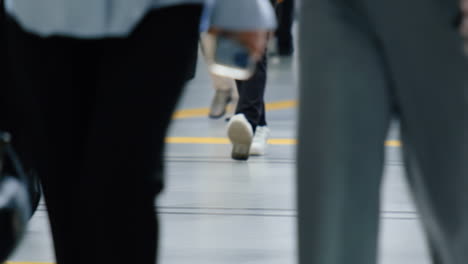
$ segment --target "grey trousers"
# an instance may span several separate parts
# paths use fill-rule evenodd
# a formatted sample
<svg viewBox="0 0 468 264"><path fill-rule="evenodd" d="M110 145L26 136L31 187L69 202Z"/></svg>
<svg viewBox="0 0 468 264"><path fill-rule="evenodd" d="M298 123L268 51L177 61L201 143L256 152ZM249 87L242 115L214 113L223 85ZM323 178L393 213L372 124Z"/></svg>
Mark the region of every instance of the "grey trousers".
<svg viewBox="0 0 468 264"><path fill-rule="evenodd" d="M379 218L379 196L384 159L384 145L390 120L394 115L400 120L407 175L426 232L434 263L453 264L468 264L468 63L461 51L461 42L453 23L457 13L457 0L307 0L302 1L300 35L300 102L298 161L298 207L299 263L304 264L375 264Z"/></svg>

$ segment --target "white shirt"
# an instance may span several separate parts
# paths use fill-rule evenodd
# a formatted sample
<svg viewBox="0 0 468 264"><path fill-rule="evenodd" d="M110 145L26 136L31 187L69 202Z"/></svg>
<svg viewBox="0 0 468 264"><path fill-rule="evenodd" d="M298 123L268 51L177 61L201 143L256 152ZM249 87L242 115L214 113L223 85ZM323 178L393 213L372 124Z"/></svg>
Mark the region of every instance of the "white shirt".
<svg viewBox="0 0 468 264"><path fill-rule="evenodd" d="M15 19L24 30L44 37L54 35L84 38L123 37L129 34L143 17L152 9L184 4L191 4L195 3L206 4L213 9L212 24L225 29L238 30L271 29L276 26L274 12L268 0L5 0L5 6L7 13Z"/></svg>

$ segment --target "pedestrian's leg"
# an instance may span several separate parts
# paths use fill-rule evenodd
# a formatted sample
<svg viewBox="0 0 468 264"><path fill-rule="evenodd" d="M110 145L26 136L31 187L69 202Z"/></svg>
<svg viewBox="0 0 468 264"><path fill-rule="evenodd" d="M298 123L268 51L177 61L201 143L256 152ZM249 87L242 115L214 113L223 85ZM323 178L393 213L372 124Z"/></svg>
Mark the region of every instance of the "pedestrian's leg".
<svg viewBox="0 0 468 264"><path fill-rule="evenodd" d="M228 126L228 136L233 146L231 154L233 159L243 160L247 160L249 156L251 147L257 127L262 120L262 116L264 113L264 95L266 83L267 65L267 59L265 54L258 63L253 75L248 81L236 81L239 94L239 99L236 110L236 114L230 119Z"/></svg>
<svg viewBox="0 0 468 264"><path fill-rule="evenodd" d="M220 76L210 73L210 76L213 83L213 87L215 90L215 94L213 98L210 106L209 117L214 118L219 118L225 115L227 111L232 112L236 105L237 105L238 97L235 80L225 77ZM212 59L210 53L205 51L214 49L213 44L212 37L206 33L202 33L200 39L201 49L205 58L207 62L213 61L213 57ZM228 109L230 102L231 104L230 110Z"/></svg>
<svg viewBox="0 0 468 264"><path fill-rule="evenodd" d="M57 262L62 263L72 263L79 250L73 247L73 234L74 227L71 223L72 213L75 208L76 187L75 183L82 170L84 136L86 132L86 114L89 108L82 100L88 98L89 92L95 87L86 73L92 71L93 59L88 60L89 66L86 70L73 67L78 57L92 57L79 48L63 38L51 38L43 39L26 33L12 20L8 20L7 30L8 48L8 67L10 71L10 83L7 88L9 99L15 103L9 105L15 120L9 124L16 140L25 143L20 149L20 154L30 151L33 153L31 161L35 161L31 164L37 170L41 179L50 222ZM76 40L76 44L82 43Z"/></svg>
<svg viewBox="0 0 468 264"><path fill-rule="evenodd" d="M264 112L264 95L266 86L267 76L267 58L265 54L258 63L254 74L249 80L243 81L236 81L239 95L239 101L236 110L236 114L244 114L247 119L252 126L254 132L256 128L262 120L262 116Z"/></svg>
<svg viewBox="0 0 468 264"><path fill-rule="evenodd" d="M263 103L262 111L260 117L258 125L261 126L267 126L266 116L265 103Z"/></svg>
<svg viewBox="0 0 468 264"><path fill-rule="evenodd" d="M281 56L289 56L293 54L294 50L293 37L292 30L294 19L295 4L295 0L285 0L280 4L278 5L278 9L277 14L278 12L279 21L278 28L276 32L278 53Z"/></svg>
<svg viewBox="0 0 468 264"><path fill-rule="evenodd" d="M253 140L251 145L249 154L252 156L261 156L266 155L268 146L268 140L270 137L271 132L269 128L267 126L265 109L265 105L263 104L261 113L258 125L255 132Z"/></svg>
<svg viewBox="0 0 468 264"><path fill-rule="evenodd" d="M215 90L215 94L210 105L209 117L214 118L219 118L225 115L231 116L237 104L238 98L239 98L236 86L236 82L232 79L215 75L216 74L210 74L213 84Z"/></svg>
<svg viewBox="0 0 468 264"><path fill-rule="evenodd" d="M300 60L299 131L297 156L298 160L297 170L299 258L300 264L376 264L381 178L384 160L384 147L392 106L386 66L378 50L378 46L362 14L350 7L344 2L322 0L320 1L303 1L300 31L299 55ZM342 17L343 9L350 12Z"/></svg>
<svg viewBox="0 0 468 264"><path fill-rule="evenodd" d="M79 218L81 231L93 232L96 263L144 263L153 264L157 246L157 228L154 198L162 186L164 139L175 107L186 80L184 76L190 69L189 64L193 50L197 48L198 38L198 22L201 10L200 5L187 5L153 11L144 20L128 39L105 48L95 98L95 108L89 128L84 173L78 184L81 188L83 205L80 210L94 218L90 219ZM87 236L78 236L77 240L85 243ZM88 258L81 259L81 263L85 262ZM170 23L170 27L162 26ZM164 41L159 37L164 35Z"/></svg>
<svg viewBox="0 0 468 264"><path fill-rule="evenodd" d="M9 57L15 88L21 88L18 95L29 94L34 97L41 120L40 127L32 126L31 134L36 140L35 151L38 156L38 171L42 178L58 263L126 263L133 262L154 264L157 245L157 226L154 205L154 196L161 190L162 150L166 129L190 67L189 62L198 40L198 23L201 7L197 6L183 6L151 12L129 38L84 41L73 39L56 38L44 39L25 34L16 26L10 24L9 41ZM31 106L19 101L18 108ZM159 26L170 23L170 28ZM162 34L164 41L159 41Z"/></svg>
<svg viewBox="0 0 468 264"><path fill-rule="evenodd" d="M460 36L453 23L459 11L458 1L429 2L422 0L409 1L402 0L382 1L378 2L369 0L367 8L370 17L375 23L376 30L381 33L382 48L387 56L387 60L391 69L401 114L402 136L409 180L416 204L429 240L429 248L435 263L452 264L467 264L468 254L468 162L468 124L467 120L468 104L467 94L468 80L468 63L463 54ZM393 16L398 11L398 20Z"/></svg>
<svg viewBox="0 0 468 264"><path fill-rule="evenodd" d="M403 142L410 185L428 238L428 244L434 264L464 264L468 258L467 248L468 248L468 195L466 191L468 184L468 166L466 160L468 156L468 128L465 117L468 107L465 96L465 88L468 83L463 72L459 81L448 81L444 84L452 88L446 90L435 97L425 94L423 101L420 96L413 97L413 102L406 100L410 105L404 105L402 128ZM423 86L428 90L430 85L438 83L438 81L431 79ZM455 63L450 65L461 65Z"/></svg>

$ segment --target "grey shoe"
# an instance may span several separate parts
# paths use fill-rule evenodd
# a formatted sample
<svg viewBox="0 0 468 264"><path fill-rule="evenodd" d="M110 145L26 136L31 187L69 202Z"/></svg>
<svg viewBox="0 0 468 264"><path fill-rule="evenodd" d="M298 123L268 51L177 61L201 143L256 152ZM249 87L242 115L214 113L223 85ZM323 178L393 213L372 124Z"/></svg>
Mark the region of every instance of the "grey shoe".
<svg viewBox="0 0 468 264"><path fill-rule="evenodd" d="M231 95L231 91L223 91L217 90L214 97L213 98L210 109L209 113L209 117L215 119L219 118L225 115L227 106L232 99Z"/></svg>
<svg viewBox="0 0 468 264"><path fill-rule="evenodd" d="M235 113L237 106L238 101L238 97L232 96L232 97L231 101L227 107L227 109L225 115L225 121L228 122L235 114Z"/></svg>
<svg viewBox="0 0 468 264"><path fill-rule="evenodd" d="M228 124L228 136L232 144L232 150L231 157L236 160L247 160L249 157L249 153L253 138L253 131L252 127L248 121L243 114L238 114L233 116L230 120Z"/></svg>

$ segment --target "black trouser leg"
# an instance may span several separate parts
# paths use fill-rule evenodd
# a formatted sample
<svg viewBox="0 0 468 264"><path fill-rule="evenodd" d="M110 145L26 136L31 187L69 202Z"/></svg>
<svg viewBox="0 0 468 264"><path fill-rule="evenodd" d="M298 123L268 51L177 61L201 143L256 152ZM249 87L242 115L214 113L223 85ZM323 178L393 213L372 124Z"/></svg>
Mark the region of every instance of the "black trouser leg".
<svg viewBox="0 0 468 264"><path fill-rule="evenodd" d="M279 4L277 8L278 18L279 24L278 22L278 27L276 32L278 51L280 55L288 55L292 54L294 50L292 30L294 19L295 4L295 0L285 0L280 4Z"/></svg>
<svg viewBox="0 0 468 264"><path fill-rule="evenodd" d="M83 40L56 37L40 38L24 32L11 22L8 29L9 53L8 63L12 73L11 98L18 113L22 110L28 112L18 117L28 126L24 136L29 136L34 149L37 169L42 180L54 240L57 262L62 264L95 263L131 263L154 264L156 256L158 231L154 200L162 187L162 156L166 131L176 104L185 82L192 56L198 40L198 22L201 9L197 4L151 11L130 36L122 39Z"/></svg>
<svg viewBox="0 0 468 264"><path fill-rule="evenodd" d="M261 60L257 64L256 69L253 76L249 80L245 81L236 81L239 95L239 99L236 110L236 114L240 113L244 114L249 122L252 126L255 132L256 126L265 126L266 124L265 113L264 96L267 78L267 57L263 56Z"/></svg>

